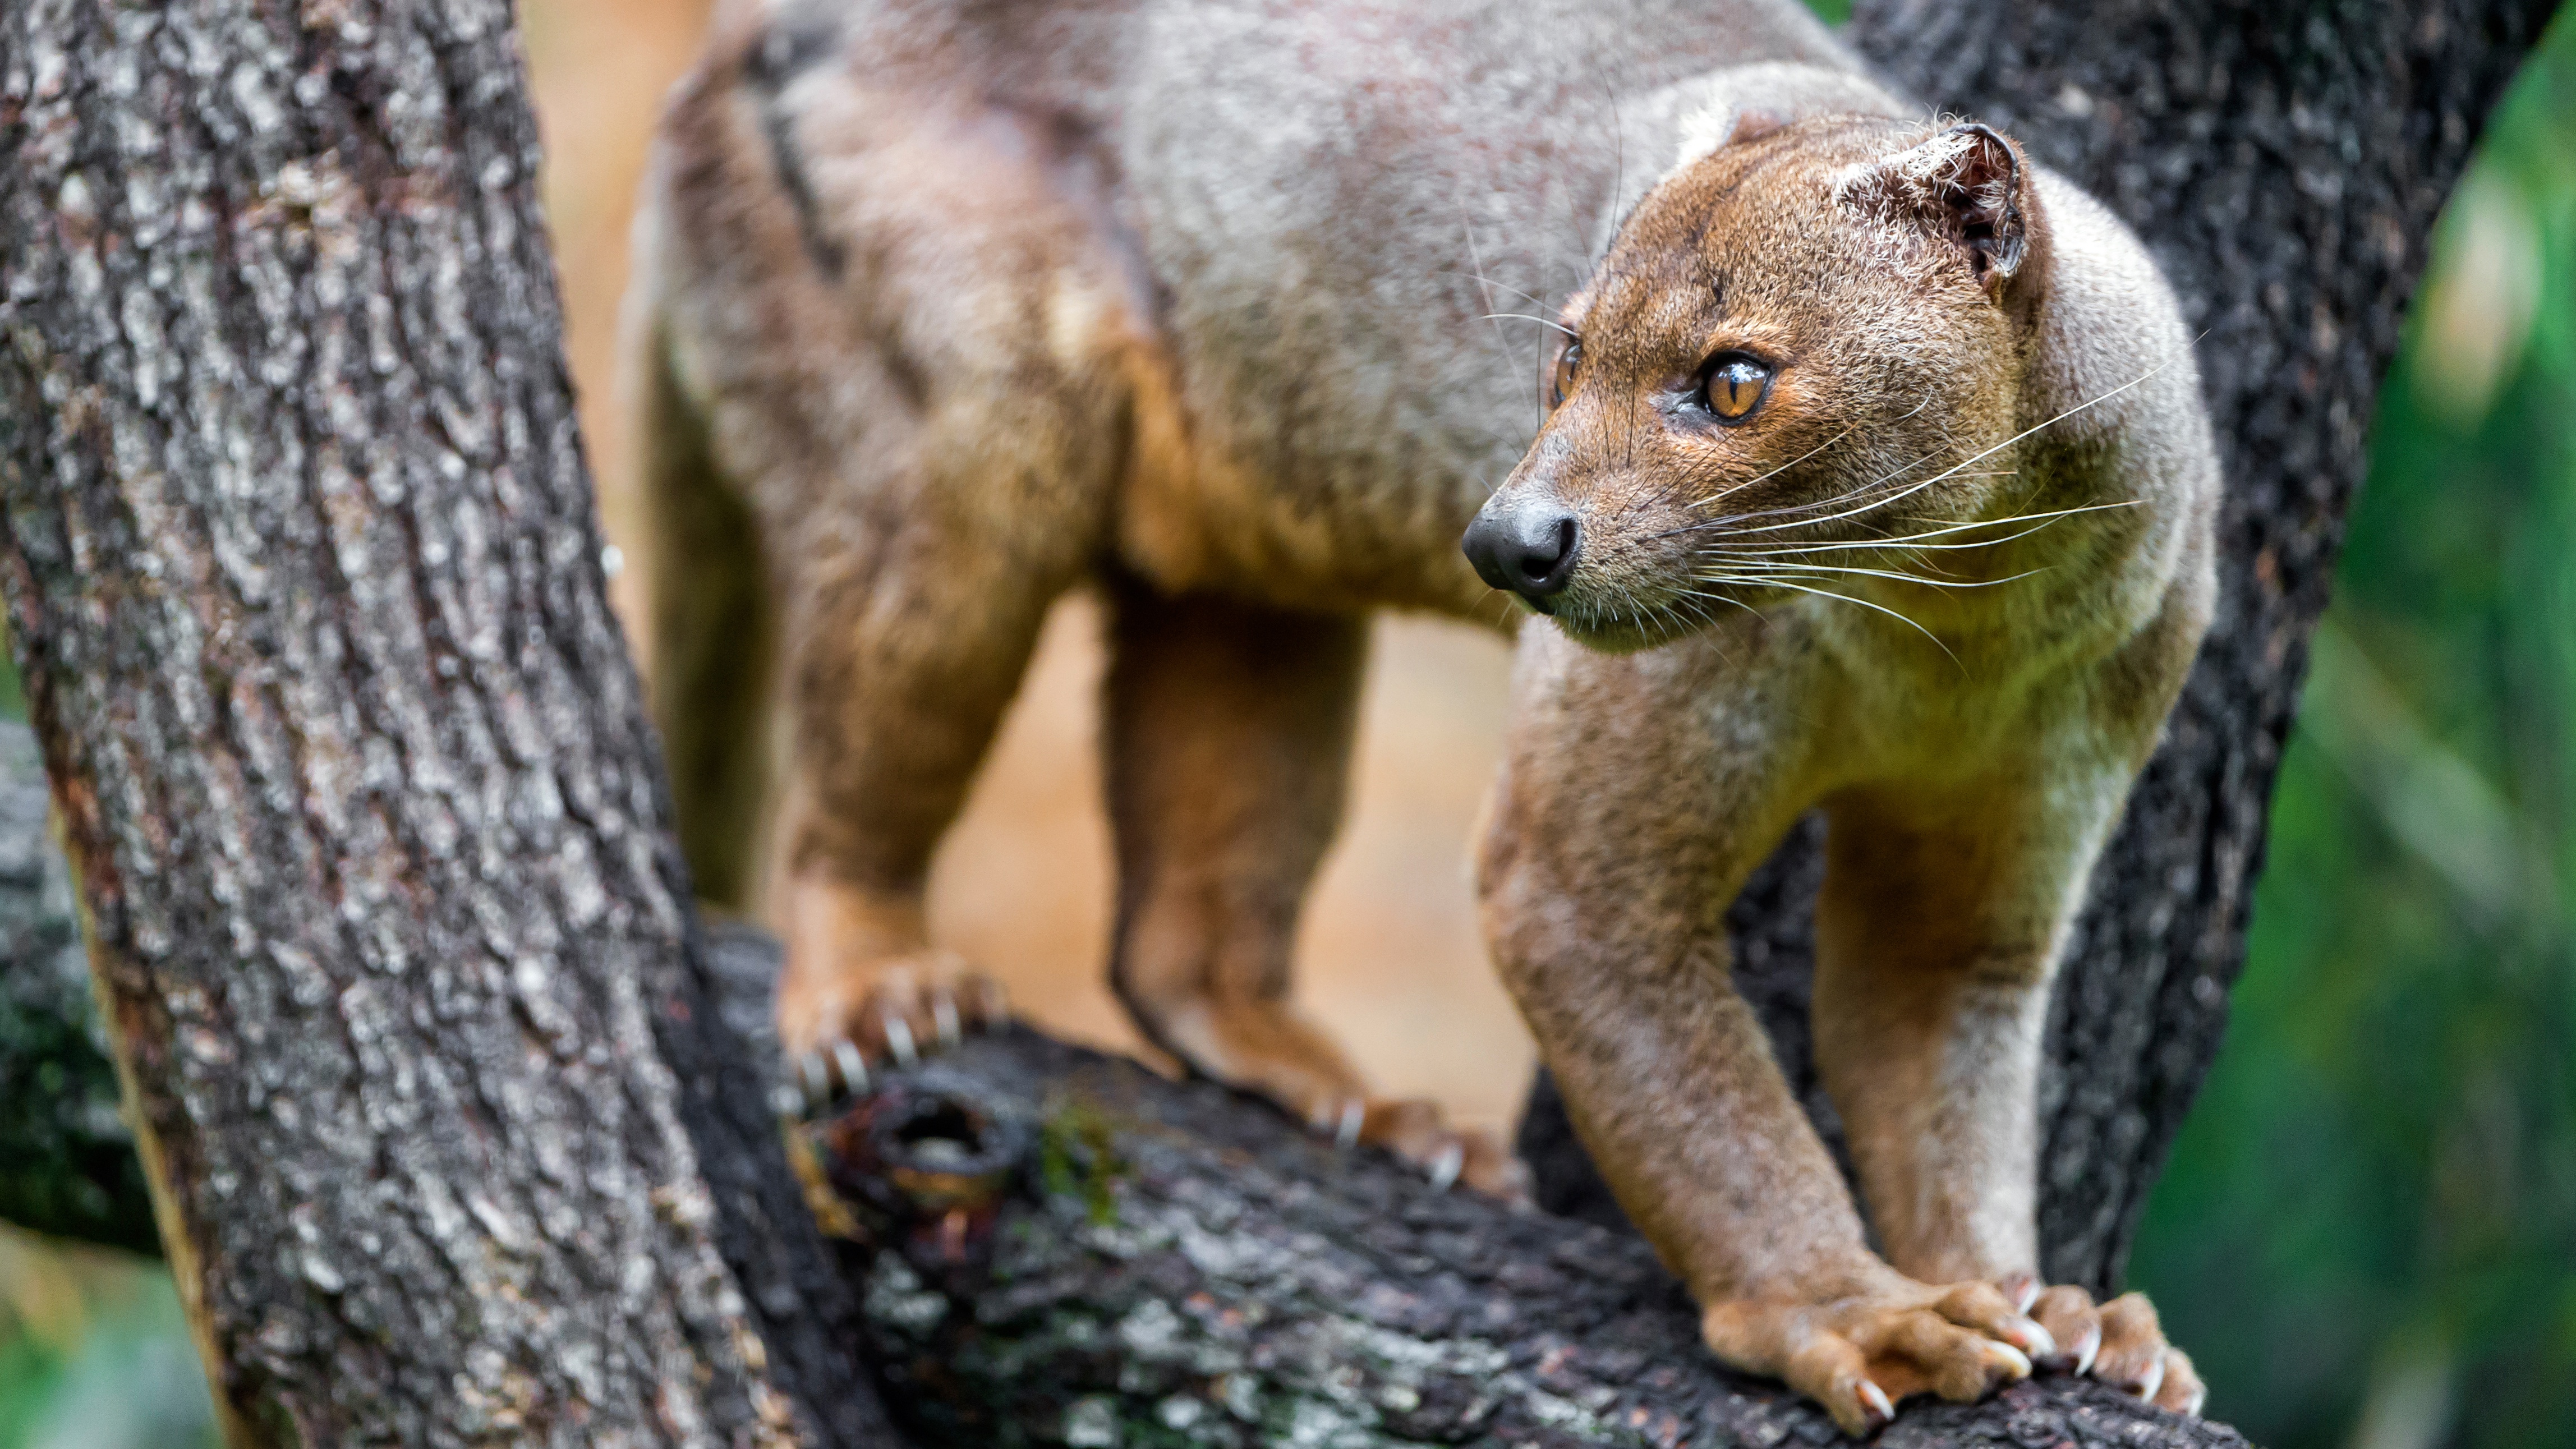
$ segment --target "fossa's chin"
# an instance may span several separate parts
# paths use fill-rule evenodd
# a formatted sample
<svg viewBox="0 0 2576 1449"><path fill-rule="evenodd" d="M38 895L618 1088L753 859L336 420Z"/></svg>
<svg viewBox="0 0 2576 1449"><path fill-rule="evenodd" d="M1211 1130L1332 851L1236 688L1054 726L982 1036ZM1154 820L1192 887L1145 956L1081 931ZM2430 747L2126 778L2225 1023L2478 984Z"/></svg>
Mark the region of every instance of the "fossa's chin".
<svg viewBox="0 0 2576 1449"><path fill-rule="evenodd" d="M1726 583L1694 583L1687 571L1676 571L1667 583L1649 574L1644 589L1609 587L1579 577L1574 587L1548 601L1546 612L1567 637L1598 653L1623 654L1659 647L1692 636L1729 617L1764 610L1796 597L1793 590Z"/></svg>
<svg viewBox="0 0 2576 1449"><path fill-rule="evenodd" d="M1616 602L1590 606L1559 600L1549 617L1567 638L1597 653L1624 654L1655 648L1697 633L1710 622L1706 613L1668 605L1623 607Z"/></svg>

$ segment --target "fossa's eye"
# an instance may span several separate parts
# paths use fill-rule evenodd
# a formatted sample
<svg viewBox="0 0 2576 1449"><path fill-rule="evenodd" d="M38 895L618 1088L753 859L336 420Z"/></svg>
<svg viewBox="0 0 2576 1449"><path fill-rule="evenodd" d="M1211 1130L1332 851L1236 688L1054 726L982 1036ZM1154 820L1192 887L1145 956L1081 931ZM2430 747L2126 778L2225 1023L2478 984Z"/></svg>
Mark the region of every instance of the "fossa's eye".
<svg viewBox="0 0 2576 1449"><path fill-rule="evenodd" d="M1562 404L1574 387L1581 360L1581 344L1579 338L1569 341L1559 354L1550 379L1548 404L1551 409Z"/></svg>
<svg viewBox="0 0 2576 1449"><path fill-rule="evenodd" d="M1701 397L1707 409L1723 422L1734 423L1743 421L1753 413L1764 398L1773 375L1771 368L1755 359L1738 353L1719 358L1705 373Z"/></svg>

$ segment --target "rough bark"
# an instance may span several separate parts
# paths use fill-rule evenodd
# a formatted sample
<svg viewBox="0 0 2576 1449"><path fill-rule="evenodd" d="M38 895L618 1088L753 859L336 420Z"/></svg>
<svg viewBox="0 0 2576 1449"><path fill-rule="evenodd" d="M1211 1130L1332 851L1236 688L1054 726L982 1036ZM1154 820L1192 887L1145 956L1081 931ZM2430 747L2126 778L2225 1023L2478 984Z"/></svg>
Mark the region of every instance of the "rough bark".
<svg viewBox="0 0 2576 1449"><path fill-rule="evenodd" d="M90 928L93 959L174 1270L238 1443L870 1444L884 1432L851 1346L854 1305L800 1202L754 1061L714 1009L637 683L607 602L537 192L537 140L506 0L202 0L175 6L28 0L0 16L0 589Z"/></svg>
<svg viewBox="0 0 2576 1449"><path fill-rule="evenodd" d="M2197 355L2227 478L2220 612L2158 754L2138 785L2064 961L2050 1025L2039 1218L2047 1276L2106 1292L2116 1287L2150 1189L2222 1034L2277 766L2353 494L2366 469L2365 431L2439 212L2492 107L2553 10L2549 0L2446 0L2419 6L2255 0L2053 0L1997 6L1935 0L1857 0L1850 38L1897 82L1924 100L1998 125L2116 210L2150 244L2200 337ZM1733 915L1738 983L1763 1011L1784 1066L1828 1135L1839 1136L1807 1050L1808 915L1821 869L1811 824L1742 896ZM1521 1138L1552 1208L1621 1222L1544 1079L1534 1091Z"/></svg>
<svg viewBox="0 0 2576 1449"><path fill-rule="evenodd" d="M1699 1346L1696 1310L1637 1238L1593 1225L1509 1208L1469 1192L1437 1193L1407 1167L1376 1151L1341 1152L1212 1083L1173 1084L1135 1066L1017 1031L944 1056L814 1131L822 1162L851 1208L843 1224L853 1277L863 1285L869 1346L905 1426L922 1445L1251 1449L1252 1445L1773 1446L1847 1442L1822 1413L1777 1383L1727 1374ZM2246 1442L2228 1428L2161 1412L2088 1380L2030 1380L1976 1407L1918 1402L1876 1440L1881 1446L2123 1446L2127 1449L2218 1449ZM775 946L737 937L726 946L754 982Z"/></svg>

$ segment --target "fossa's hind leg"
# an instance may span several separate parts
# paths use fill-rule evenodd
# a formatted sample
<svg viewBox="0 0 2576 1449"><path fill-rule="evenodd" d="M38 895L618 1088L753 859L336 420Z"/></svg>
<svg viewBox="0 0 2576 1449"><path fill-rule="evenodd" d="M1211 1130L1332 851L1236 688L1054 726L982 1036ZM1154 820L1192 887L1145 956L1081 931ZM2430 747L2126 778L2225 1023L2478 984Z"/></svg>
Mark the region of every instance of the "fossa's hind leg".
<svg viewBox="0 0 2576 1449"><path fill-rule="evenodd" d="M971 97L881 92L839 73L832 35L789 28L728 41L678 93L663 128L660 302L675 372L706 418L712 455L755 517L774 599L780 781L765 894L788 948L777 1010L790 1061L834 1062L847 1082L867 1057L905 1058L973 1024L995 1001L926 936L923 895L928 865L1018 684L1047 606L1106 552L1110 498L1128 436L1124 362L1140 344L1122 273L1044 137L1007 112L978 113Z"/></svg>
<svg viewBox="0 0 2576 1449"><path fill-rule="evenodd" d="M934 392L933 417L887 408L838 454L845 506L809 520L787 584L785 675L791 742L774 910L788 942L778 1008L783 1044L793 1054L853 1041L864 1055L902 1060L998 1012L998 993L927 936L923 898L932 852L954 819L1027 664L1049 603L1081 576L1099 549L1107 453L1114 420L1089 417L1078 389L1049 395L1029 360L998 356L991 372Z"/></svg>
<svg viewBox="0 0 2576 1449"><path fill-rule="evenodd" d="M885 551L838 561L832 577L805 581L789 653L793 746L782 833L783 866L772 905L788 943L778 1009L783 1044L792 1056L853 1042L867 1058L904 1059L1000 1013L998 992L928 938L923 895L932 852L955 816L1029 658L1046 607L1071 572L953 536L930 519L898 525Z"/></svg>
<svg viewBox="0 0 2576 1449"><path fill-rule="evenodd" d="M1437 1176L1512 1195L1524 1190L1519 1166L1496 1139L1450 1130L1430 1103L1373 1099L1334 1042L1290 1005L1291 951L1307 890L1339 823L1365 656L1366 621L1358 615L1288 612L1206 595L1170 597L1130 582L1114 589L1113 655L1104 693L1107 782L1120 872L1112 981L1146 1035L1204 1075L1260 1093L1324 1132L1397 1150Z"/></svg>

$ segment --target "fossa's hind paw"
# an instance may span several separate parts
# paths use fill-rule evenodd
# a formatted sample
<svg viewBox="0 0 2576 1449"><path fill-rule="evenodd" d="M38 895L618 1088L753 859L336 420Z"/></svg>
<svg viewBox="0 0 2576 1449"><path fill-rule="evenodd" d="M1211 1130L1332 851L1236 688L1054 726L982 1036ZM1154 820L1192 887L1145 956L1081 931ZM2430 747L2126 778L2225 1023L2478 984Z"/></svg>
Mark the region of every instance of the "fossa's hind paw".
<svg viewBox="0 0 2576 1449"><path fill-rule="evenodd" d="M887 1067L909 1068L925 1056L958 1044L968 1034L997 1029L1009 1021L1008 999L997 980L965 968L962 961L947 953L927 953L873 973L873 985L848 995L819 994L812 1000L792 1002L782 996L780 1011L782 1043L787 1046L791 1090L808 1112L817 1112L841 1100L867 1095L873 1088L872 1074Z"/></svg>
<svg viewBox="0 0 2576 1449"><path fill-rule="evenodd" d="M1308 1117L1308 1127L1346 1147L1364 1145L1386 1148L1422 1170L1438 1191L1458 1184L1519 1205L1531 1201L1530 1173L1497 1135L1484 1129L1450 1126L1436 1105L1419 1099L1392 1100L1343 1097L1322 1099Z"/></svg>

